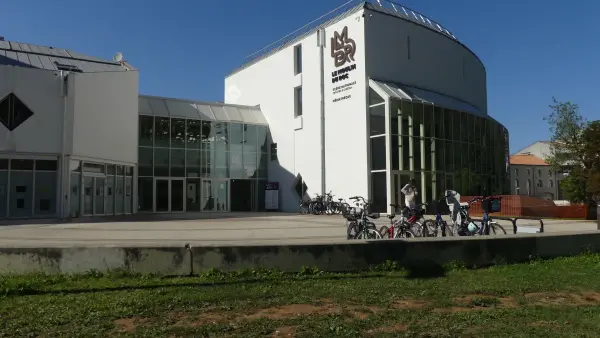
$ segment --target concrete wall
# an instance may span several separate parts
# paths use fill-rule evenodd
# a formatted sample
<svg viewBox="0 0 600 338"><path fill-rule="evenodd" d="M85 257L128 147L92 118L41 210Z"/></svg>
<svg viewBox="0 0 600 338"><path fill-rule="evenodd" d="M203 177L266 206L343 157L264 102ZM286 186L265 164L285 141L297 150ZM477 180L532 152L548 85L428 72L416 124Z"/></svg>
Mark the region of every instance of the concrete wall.
<svg viewBox="0 0 600 338"><path fill-rule="evenodd" d="M487 114L487 101L486 74L484 66L478 58L465 47L446 36L414 23L395 17L381 13L367 10L365 18L366 67L368 76L374 79L399 83L443 94L469 103Z"/></svg>
<svg viewBox="0 0 600 338"><path fill-rule="evenodd" d="M108 271L116 269L123 269L133 272L169 275L182 275L201 272L213 268L228 270L262 267L296 272L303 266L317 267L322 270L331 271L363 270L390 260L398 262L403 267L439 266L452 262L459 261L469 266L484 266L499 263L511 263L527 261L533 257L546 258L576 255L585 251L600 252L600 232L594 231L575 234L512 235L497 237L478 237L455 239L440 239L432 238L409 240L394 240L365 242L357 241L310 245L200 247L192 249L193 256L185 248L145 247L120 248L116 247L90 248L0 248L0 273L12 273L16 274L35 272L58 273L83 273L91 270Z"/></svg>
<svg viewBox="0 0 600 338"><path fill-rule="evenodd" d="M321 158L321 136L322 126L320 114L321 92L320 49L316 32L298 42L302 47L302 72L295 75L295 59L294 46L289 46L258 62L225 78L225 102L230 104L259 105L270 126L272 142L277 143L278 161L269 161L269 180L280 182L281 206L283 211L297 211L299 198L293 188L296 178L300 174L308 187L308 194L321 193L321 172L323 165ZM346 198L358 194L368 196L368 170L366 157L356 155L367 154L366 99L367 87L364 65L364 33L363 20L356 20L362 16L360 11L325 29L324 63L326 156L326 191L332 190L336 196ZM348 27L348 37L354 40L356 47L353 61L341 67L335 67L331 52L331 39L336 31L340 33L344 27ZM302 99L303 111L302 116L295 116L294 89L299 86L303 88ZM348 72L348 78L333 83L334 71L354 64L356 68ZM343 92L333 88L354 82ZM348 99L332 101L349 95Z"/></svg>
<svg viewBox="0 0 600 338"><path fill-rule="evenodd" d="M73 81L73 92L69 94L73 107L74 114L73 123L73 138L72 155L107 161L131 164L137 164L138 124L138 73L133 71L128 72L116 72L71 74L69 81Z"/></svg>
<svg viewBox="0 0 600 338"><path fill-rule="evenodd" d="M0 125L0 152L5 151L13 153L44 153L57 154L61 153L63 111L64 103L61 94L61 79L57 72L14 66L0 66L0 100L12 92L33 112L32 116L12 132Z"/></svg>

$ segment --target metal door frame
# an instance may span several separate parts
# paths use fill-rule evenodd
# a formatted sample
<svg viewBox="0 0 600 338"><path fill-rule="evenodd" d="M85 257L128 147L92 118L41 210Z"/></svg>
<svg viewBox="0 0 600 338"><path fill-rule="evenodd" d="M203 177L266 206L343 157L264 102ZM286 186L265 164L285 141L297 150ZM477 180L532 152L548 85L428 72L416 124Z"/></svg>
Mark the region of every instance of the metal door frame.
<svg viewBox="0 0 600 338"><path fill-rule="evenodd" d="M153 213L179 213L186 212L186 178L182 177L181 178L177 177L178 178L168 177L153 177ZM168 211L157 211L157 203L156 199L157 191L156 187L159 180L166 181L168 182ZM183 204L183 211L172 211L172 181L181 181L183 184L183 190L182 194Z"/></svg>
<svg viewBox="0 0 600 338"><path fill-rule="evenodd" d="M231 195L230 192L231 188L230 179L222 178L201 178L201 202L202 200L201 211L204 212L229 212L230 210ZM226 210L216 210L216 207L212 210L204 210L203 205L204 200L205 202L205 182L210 181L211 189L211 193L216 194L216 184L221 183L227 183L227 193Z"/></svg>

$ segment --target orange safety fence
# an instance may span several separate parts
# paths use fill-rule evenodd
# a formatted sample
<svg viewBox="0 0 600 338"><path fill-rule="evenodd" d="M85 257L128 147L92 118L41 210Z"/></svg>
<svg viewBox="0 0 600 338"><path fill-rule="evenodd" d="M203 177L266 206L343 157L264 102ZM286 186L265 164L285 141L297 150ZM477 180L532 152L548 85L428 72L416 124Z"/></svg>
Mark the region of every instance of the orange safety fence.
<svg viewBox="0 0 600 338"><path fill-rule="evenodd" d="M555 218L586 219L588 215L588 206L584 204L573 204L565 206L558 206L552 201L542 199L533 197L516 195L501 195L502 199L501 204L501 212L493 214L499 216L526 217ZM470 213L474 215L480 215L484 212L481 207L481 202L471 204ZM475 197L473 196L461 196L461 202L467 202Z"/></svg>

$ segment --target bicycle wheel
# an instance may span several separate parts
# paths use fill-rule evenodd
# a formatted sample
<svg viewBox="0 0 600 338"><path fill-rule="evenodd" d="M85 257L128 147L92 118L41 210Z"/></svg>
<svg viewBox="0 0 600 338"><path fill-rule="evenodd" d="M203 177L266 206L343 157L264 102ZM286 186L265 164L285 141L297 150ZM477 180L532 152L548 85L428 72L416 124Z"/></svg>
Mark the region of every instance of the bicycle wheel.
<svg viewBox="0 0 600 338"><path fill-rule="evenodd" d="M438 232L439 227L438 223L434 220L425 220L423 224L424 236L427 237L437 237L439 230Z"/></svg>
<svg viewBox="0 0 600 338"><path fill-rule="evenodd" d="M310 208L308 204L304 202L300 204L300 213L301 215L305 215L309 213L310 212Z"/></svg>
<svg viewBox="0 0 600 338"><path fill-rule="evenodd" d="M359 231L357 222L356 221L352 221L348 223L347 230L347 238L348 240L352 239L356 239L355 238Z"/></svg>
<svg viewBox="0 0 600 338"><path fill-rule="evenodd" d="M382 226L379 230L379 232L382 238L385 239L389 239L390 237L390 228L386 226Z"/></svg>
<svg viewBox="0 0 600 338"><path fill-rule="evenodd" d="M489 225L490 230L490 234L494 233L493 234L495 235L498 234L502 234L506 235L507 233L503 227L496 222L490 222Z"/></svg>
<svg viewBox="0 0 600 338"><path fill-rule="evenodd" d="M412 238L416 238L416 236L410 229L406 229L402 231L398 231L395 238L408 238L406 239Z"/></svg>
<svg viewBox="0 0 600 338"><path fill-rule="evenodd" d="M381 239L382 237L380 233L376 229L370 228L364 228L363 230L356 234L355 239L361 239L365 240L374 239Z"/></svg>

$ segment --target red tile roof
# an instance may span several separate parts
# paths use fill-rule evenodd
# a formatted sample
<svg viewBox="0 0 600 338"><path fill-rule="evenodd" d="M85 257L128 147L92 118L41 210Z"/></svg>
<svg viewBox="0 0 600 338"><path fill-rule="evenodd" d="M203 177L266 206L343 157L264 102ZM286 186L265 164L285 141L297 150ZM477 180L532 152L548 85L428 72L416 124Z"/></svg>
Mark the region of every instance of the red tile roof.
<svg viewBox="0 0 600 338"><path fill-rule="evenodd" d="M536 156L528 154L515 154L517 155L512 155L510 158L510 164L521 165L550 165L547 163L542 159Z"/></svg>

